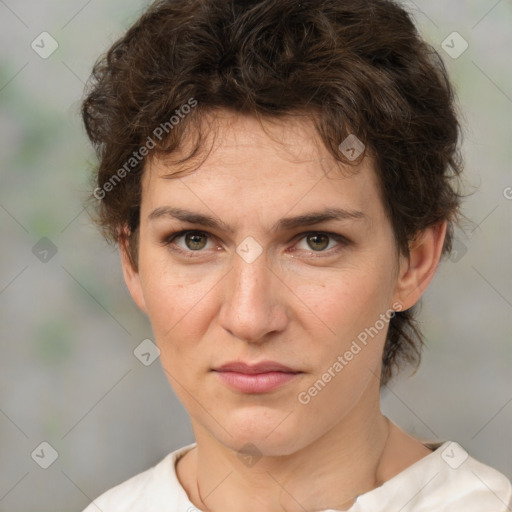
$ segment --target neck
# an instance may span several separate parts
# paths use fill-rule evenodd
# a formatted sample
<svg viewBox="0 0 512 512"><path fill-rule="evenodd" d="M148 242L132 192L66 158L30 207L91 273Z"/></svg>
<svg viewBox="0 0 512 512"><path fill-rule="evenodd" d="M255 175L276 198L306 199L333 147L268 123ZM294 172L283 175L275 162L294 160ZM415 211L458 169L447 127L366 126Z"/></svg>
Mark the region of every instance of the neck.
<svg viewBox="0 0 512 512"><path fill-rule="evenodd" d="M316 441L288 455L274 456L264 456L251 466L246 466L239 457L237 451L220 443L199 425L193 425L198 448L192 451L187 464L186 476L182 473L182 483L195 506L202 510L229 512L243 510L249 512L265 510L275 512L299 512L332 509L342 510L350 507L358 495L368 492L386 481L386 449L390 435L390 423L377 406L373 405L363 410L354 409Z"/></svg>

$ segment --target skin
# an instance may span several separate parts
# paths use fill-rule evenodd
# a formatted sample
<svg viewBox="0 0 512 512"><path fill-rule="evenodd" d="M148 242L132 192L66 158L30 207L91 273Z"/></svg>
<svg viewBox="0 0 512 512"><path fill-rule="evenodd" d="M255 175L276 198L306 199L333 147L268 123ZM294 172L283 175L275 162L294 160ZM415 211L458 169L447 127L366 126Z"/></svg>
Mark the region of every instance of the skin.
<svg viewBox="0 0 512 512"><path fill-rule="evenodd" d="M177 475L193 504L202 511L310 511L351 506L356 495L368 492L431 452L388 420L380 411L379 376L387 325L308 403L301 404L297 396L314 384L362 332L398 303L403 311L416 304L431 280L439 262L446 229L445 221L427 229L411 241L409 258L397 253L392 227L385 212L371 158L365 157L354 172L342 174L340 167L320 141L308 119L293 118L265 125L265 131L256 119L220 111L214 121L217 131L212 150L192 173L172 179L163 177L173 172L172 166L156 157L148 163L143 180L137 269L133 267L121 238L123 270L131 296L150 319L163 366L170 383L190 415L197 446L177 463ZM303 372L284 386L264 394L248 394L228 388L211 369L235 360L253 363L265 360L276 361ZM363 212L364 218L328 221L273 233L270 227L283 218L320 210L329 207ZM167 215L149 218L154 209L170 206L190 210L222 220L233 232L177 220ZM264 251L250 264L237 254L236 248L251 235ZM263 457L249 468L237 455L246 442L255 445ZM166 245L170 234L183 230L198 230L209 235L188 242L183 236ZM333 238L307 238L307 233L336 233L350 241L345 244ZM192 257L176 252L180 248Z"/></svg>

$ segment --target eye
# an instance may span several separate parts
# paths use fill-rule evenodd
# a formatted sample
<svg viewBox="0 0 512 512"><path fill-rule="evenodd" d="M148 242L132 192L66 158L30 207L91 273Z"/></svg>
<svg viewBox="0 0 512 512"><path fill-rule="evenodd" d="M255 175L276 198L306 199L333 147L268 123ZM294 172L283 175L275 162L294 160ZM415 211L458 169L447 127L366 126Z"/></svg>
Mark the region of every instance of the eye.
<svg viewBox="0 0 512 512"><path fill-rule="evenodd" d="M333 233L317 232L311 232L302 235L300 242L294 247L300 250L307 250L315 252L335 252L340 249L345 245L348 245L348 240L341 236ZM307 247L300 247L301 242L307 244ZM334 251L330 251L333 247L332 242L335 241L337 245L334 245Z"/></svg>
<svg viewBox="0 0 512 512"><path fill-rule="evenodd" d="M169 246L178 251L179 252L201 252L207 245L209 238L209 234L200 231L190 230L188 231L181 231L167 236L163 242L163 245ZM181 239L182 243L177 243Z"/></svg>
<svg viewBox="0 0 512 512"><path fill-rule="evenodd" d="M205 253L207 249L212 249L212 247L208 247L208 242L213 243L209 233L196 230L184 230L170 234L162 241L162 245L166 246L173 251L191 257ZM316 253L326 253L330 255L334 254L341 250L346 246L350 245L350 241L344 237L335 233L323 232L309 232L298 235L299 241L291 250L293 252L297 250ZM306 244L306 246L301 247L301 244Z"/></svg>

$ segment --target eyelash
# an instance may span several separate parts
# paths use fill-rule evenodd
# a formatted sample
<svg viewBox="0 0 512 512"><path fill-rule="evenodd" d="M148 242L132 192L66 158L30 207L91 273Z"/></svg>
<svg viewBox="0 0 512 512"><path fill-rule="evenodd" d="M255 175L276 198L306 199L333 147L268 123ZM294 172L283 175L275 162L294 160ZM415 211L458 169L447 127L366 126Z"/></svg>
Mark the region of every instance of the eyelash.
<svg viewBox="0 0 512 512"><path fill-rule="evenodd" d="M171 250L190 258L200 257L205 251L201 250L194 251L181 249L172 243L177 239L189 233L202 235L211 240L212 236L207 232L196 230L182 230L180 231L174 232L166 236L162 243L163 246L167 247ZM320 231L311 231L307 232L301 233L294 237L298 242L310 235L324 235L334 240L339 244L335 248L322 251L310 251L308 252L316 255L313 257L326 257L320 255L327 253L327 256L331 256L338 253L344 248L350 245L351 242L346 238L336 233Z"/></svg>

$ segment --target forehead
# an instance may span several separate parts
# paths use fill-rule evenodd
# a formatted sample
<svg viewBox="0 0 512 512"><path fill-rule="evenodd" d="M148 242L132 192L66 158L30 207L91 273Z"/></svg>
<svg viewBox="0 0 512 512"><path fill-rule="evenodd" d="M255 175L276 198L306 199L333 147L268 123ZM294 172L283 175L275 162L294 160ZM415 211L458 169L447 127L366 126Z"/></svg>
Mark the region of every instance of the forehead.
<svg viewBox="0 0 512 512"><path fill-rule="evenodd" d="M379 197L378 182L371 159L368 155L357 165L343 164L335 159L322 142L311 119L307 117L292 117L261 122L254 117L228 113L222 113L209 121L200 155L181 164L175 163L190 153L192 140L185 139L181 150L167 158L155 157L148 162L143 178L143 209L158 207L170 201L183 203L191 202L203 208L228 202L233 207L243 202L246 211L262 212L262 208L270 208L282 205L283 209L317 207L321 203L331 206L337 203L348 209L379 210Z"/></svg>

